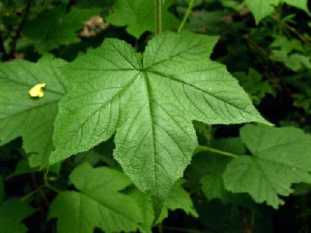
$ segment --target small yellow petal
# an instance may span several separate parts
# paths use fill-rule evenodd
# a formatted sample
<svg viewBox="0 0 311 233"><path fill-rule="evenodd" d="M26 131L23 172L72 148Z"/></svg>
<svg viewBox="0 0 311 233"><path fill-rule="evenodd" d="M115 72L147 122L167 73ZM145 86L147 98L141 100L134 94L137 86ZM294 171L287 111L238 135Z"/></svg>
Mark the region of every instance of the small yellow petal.
<svg viewBox="0 0 311 233"><path fill-rule="evenodd" d="M29 97L38 98L42 98L44 95L44 88L46 87L46 83L39 83L37 84L30 89L28 93L31 96Z"/></svg>

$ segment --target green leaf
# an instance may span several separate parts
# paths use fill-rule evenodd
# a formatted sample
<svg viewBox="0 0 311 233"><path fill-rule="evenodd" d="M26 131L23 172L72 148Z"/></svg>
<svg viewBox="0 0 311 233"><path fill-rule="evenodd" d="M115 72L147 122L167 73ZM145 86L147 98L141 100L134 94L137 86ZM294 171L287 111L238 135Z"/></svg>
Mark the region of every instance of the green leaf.
<svg viewBox="0 0 311 233"><path fill-rule="evenodd" d="M22 137L24 150L31 155L29 163L33 166L42 166L47 165L49 155L53 146L52 141L53 125L57 110L57 105L59 100L63 95L65 91L65 87L64 78L57 68L58 67L64 65L64 61L49 57L45 57L36 64L22 60L16 60L12 62L0 64L0 144L2 145L18 137ZM46 83L45 95L41 98L31 98L28 93L31 88L38 83Z"/></svg>
<svg viewBox="0 0 311 233"><path fill-rule="evenodd" d="M107 39L101 47L90 51L65 67L65 73L75 81L74 87L67 96L63 99L58 117L56 121L54 138L56 150L51 157L51 164L62 160L73 154L88 150L103 141L107 140L116 133L115 139L116 147L114 155L126 173L140 190L149 192L158 198L165 199L175 182L182 177L184 169L189 164L197 143L192 121L196 120L210 124L229 124L255 121L266 123L253 106L247 95L232 76L227 72L224 66L210 60L209 57L216 42L216 38L188 33L164 33L149 42L143 57L127 44L119 40Z"/></svg>
<svg viewBox="0 0 311 233"><path fill-rule="evenodd" d="M229 158L220 156L212 152L205 151L195 155L192 161L190 169L188 170L189 174L187 174L187 181L188 181L192 191L198 192L202 189L204 195L207 199L209 201L216 199L218 199L225 203L229 201L232 195L226 190L224 185L223 174L225 170L227 165L230 161ZM228 138L216 139L209 141L211 147L217 149L224 151L229 151L232 153L245 153L246 150L240 138L236 137L237 138ZM196 187L199 186L199 189Z"/></svg>
<svg viewBox="0 0 311 233"><path fill-rule="evenodd" d="M139 206L142 217L142 221L139 225L139 230L144 233L152 233L152 229L155 219L155 215L152 203L152 199L150 196L135 189L134 191L130 193L130 196L135 200L138 205Z"/></svg>
<svg viewBox="0 0 311 233"><path fill-rule="evenodd" d="M154 32L155 30L154 4L154 1L150 0L117 0L110 14L107 19L111 24L118 26L127 26L127 31L132 35L136 37L140 37L143 33L147 31ZM163 29L168 30L177 28L177 20L172 14L167 11L168 7L172 4L173 0L165 0L163 8L163 13L162 17L163 21Z"/></svg>
<svg viewBox="0 0 311 233"><path fill-rule="evenodd" d="M58 218L58 233L66 233L70 232L81 233L93 233L96 226L106 232L117 232L126 231L124 232L134 231L138 228L138 224L142 222L142 218L139 207L133 199L126 195L120 192L129 186L131 182L125 175L118 171L107 168L93 168L87 164L83 164L75 169L71 175L70 179L79 191L64 192L59 194L52 204L50 215L51 218Z"/></svg>
<svg viewBox="0 0 311 233"><path fill-rule="evenodd" d="M189 194L184 189L181 184L181 182L177 182L177 183L173 188L170 193L168 197L165 201L159 217L157 220L153 209L152 198L147 194L141 192L137 190L133 191L130 195L135 199L140 207L143 218L143 222L140 225L140 230L145 233L152 233L152 227L157 224L161 223L164 219L168 217L169 211L182 210L187 214L194 217L198 217L196 210L194 208L192 200Z"/></svg>
<svg viewBox="0 0 311 233"><path fill-rule="evenodd" d="M164 219L168 217L168 214L169 210L172 211L178 210L183 210L185 213L194 217L198 217L198 215L193 205L192 199L191 198L189 194L183 187L181 184L181 182L177 182L171 190L171 191L164 203L164 207L161 212L159 219L156 221L159 223L163 221Z"/></svg>
<svg viewBox="0 0 311 233"><path fill-rule="evenodd" d="M280 0L280 1L292 6L296 7L303 10L307 12L309 12L308 7L308 0Z"/></svg>
<svg viewBox="0 0 311 233"><path fill-rule="evenodd" d="M205 197L209 200L218 199L224 201L228 200L228 193L224 185L223 174L229 160L211 157L207 159L208 161L208 165L209 165L206 170L206 175L201 179L202 189L203 192Z"/></svg>
<svg viewBox="0 0 311 233"><path fill-rule="evenodd" d="M100 11L100 8L93 8L89 9L79 8L74 8L67 14L65 7L61 6L55 8L51 10L44 11L34 19L27 23L25 26L24 34L31 44L33 44L37 50L41 52L48 51L55 48L59 47L61 45L66 45L80 41L77 34L79 30L81 30L84 24L91 16L98 15Z"/></svg>
<svg viewBox="0 0 311 233"><path fill-rule="evenodd" d="M33 209L24 203L16 200L10 200L0 204L0 225L1 233L25 233L27 232L27 228L20 222L25 218L33 213Z"/></svg>
<svg viewBox="0 0 311 233"><path fill-rule="evenodd" d="M293 192L290 186L294 183L306 182L311 183L311 142L310 144L311 137L300 130L295 128L276 128L250 125L242 128L241 133L241 138L253 155L251 156L241 156L231 161L228 166L224 174L225 187L229 190L235 193L248 193L253 197L256 202L260 203L264 202L276 208L283 203L279 196L286 196Z"/></svg>
<svg viewBox="0 0 311 233"><path fill-rule="evenodd" d="M245 0L246 3L255 17L256 21L256 23L258 23L264 18L272 14L274 10L275 6L276 6L282 3L285 3L292 6L299 8L308 12L307 1L308 0Z"/></svg>
<svg viewBox="0 0 311 233"><path fill-rule="evenodd" d="M256 22L257 23L258 23L264 18L272 14L274 10L274 7L278 5L280 1L281 0L245 0L247 5L250 9L251 11L254 15Z"/></svg>

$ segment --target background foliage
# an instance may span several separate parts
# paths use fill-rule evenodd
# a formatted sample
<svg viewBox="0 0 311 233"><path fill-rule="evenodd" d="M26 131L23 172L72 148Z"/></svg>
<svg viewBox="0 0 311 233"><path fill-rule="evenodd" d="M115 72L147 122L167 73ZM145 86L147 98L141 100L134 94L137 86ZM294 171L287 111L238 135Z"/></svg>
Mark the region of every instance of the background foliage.
<svg viewBox="0 0 311 233"><path fill-rule="evenodd" d="M311 140L310 136L311 96L310 84L311 19L308 0L163 0L159 21L159 0L0 0L0 233L79 233L122 232L198 232L219 233L292 232L307 233L311 231L310 185L311 181Z"/></svg>

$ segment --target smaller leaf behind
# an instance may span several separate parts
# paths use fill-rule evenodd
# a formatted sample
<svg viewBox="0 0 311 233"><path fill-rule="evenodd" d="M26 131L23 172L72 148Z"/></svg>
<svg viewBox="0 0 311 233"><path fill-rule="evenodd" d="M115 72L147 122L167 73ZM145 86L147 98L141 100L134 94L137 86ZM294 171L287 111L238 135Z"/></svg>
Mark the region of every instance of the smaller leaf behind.
<svg viewBox="0 0 311 233"><path fill-rule="evenodd" d="M241 156L231 161L228 166L224 174L225 187L230 191L236 193L249 193L257 203L261 203L265 202L270 205L276 208L283 203L279 196L287 196L294 191L290 186L295 183L300 183L302 182L311 183L311 139L310 135L306 135L302 130L294 128L276 128L261 126L249 125L241 128L241 139L252 153L252 156Z"/></svg>
<svg viewBox="0 0 311 233"><path fill-rule="evenodd" d="M153 202L151 196L136 190L135 190L129 194L136 200L140 207L143 217L143 221L140 225L140 230L144 233L151 233L153 226L161 223L165 219L169 216L169 211L182 210L188 215L195 217L198 217L197 213L195 209L191 198L188 192L182 186L181 182L177 182L166 200L163 204L163 208L162 209L159 217L157 219L155 212L153 208Z"/></svg>
<svg viewBox="0 0 311 233"><path fill-rule="evenodd" d="M130 180L126 176L120 172L109 168L93 168L87 164L83 164L74 170L70 177L70 179L79 191L64 192L59 194L52 204L50 214L50 218L58 218L58 233L65 233L71 232L80 233L92 233L96 226L106 232L117 232L126 231L124 232L134 231L139 227L139 223L143 222L138 204L129 196L120 192L131 184Z"/></svg>
<svg viewBox="0 0 311 233"><path fill-rule="evenodd" d="M303 10L307 12L309 12L307 4L309 2L306 0L245 0L246 3L255 17L257 25L262 19L272 14L274 10L274 8L280 4L285 3L291 6L293 6Z"/></svg>

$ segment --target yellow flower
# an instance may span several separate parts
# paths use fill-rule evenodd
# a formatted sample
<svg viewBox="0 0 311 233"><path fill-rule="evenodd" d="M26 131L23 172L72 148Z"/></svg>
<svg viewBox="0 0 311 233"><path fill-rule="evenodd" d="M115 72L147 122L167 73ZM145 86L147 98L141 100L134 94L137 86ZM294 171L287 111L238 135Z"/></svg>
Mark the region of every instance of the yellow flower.
<svg viewBox="0 0 311 233"><path fill-rule="evenodd" d="M46 88L46 83L39 83L37 84L30 89L28 93L30 97L37 98L41 98L43 97L45 93L44 92L45 86Z"/></svg>

